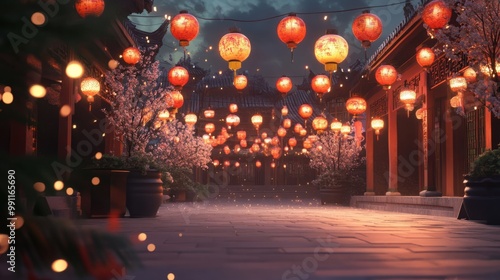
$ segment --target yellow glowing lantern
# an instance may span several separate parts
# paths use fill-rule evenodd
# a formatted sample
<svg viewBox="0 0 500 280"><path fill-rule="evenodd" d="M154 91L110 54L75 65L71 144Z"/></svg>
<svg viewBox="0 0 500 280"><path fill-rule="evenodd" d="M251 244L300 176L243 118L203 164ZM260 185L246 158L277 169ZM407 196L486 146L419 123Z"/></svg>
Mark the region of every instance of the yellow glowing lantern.
<svg viewBox="0 0 500 280"><path fill-rule="evenodd" d="M249 57L251 50L251 45L249 39L244 35L235 30L230 30L230 33L228 33L221 38L219 42L219 52L222 58L229 63L229 69L235 71L241 68L241 63Z"/></svg>
<svg viewBox="0 0 500 280"><path fill-rule="evenodd" d="M209 108L210 109L205 110L204 113L204 117L208 119L210 118L214 118L215 114L215 111L214 110Z"/></svg>
<svg viewBox="0 0 500 280"><path fill-rule="evenodd" d="M374 129L377 136L377 141L379 138L380 130L384 128L384 121L380 118L376 117L371 120L371 125L372 129Z"/></svg>
<svg viewBox="0 0 500 280"><path fill-rule="evenodd" d="M299 135L303 137L307 135L307 130L305 128L301 128L300 132L299 130Z"/></svg>
<svg viewBox="0 0 500 280"><path fill-rule="evenodd" d="M82 93L87 96L93 96L97 95L100 91L100 84L98 80L94 78L90 77L88 77L81 81L80 88Z"/></svg>
<svg viewBox="0 0 500 280"><path fill-rule="evenodd" d="M199 31L199 23L195 17L184 10L181 10L170 22L170 29L173 36L179 41L179 45L183 47L188 46L190 41L194 39L198 35Z"/></svg>
<svg viewBox="0 0 500 280"><path fill-rule="evenodd" d="M466 90L467 88L467 83L466 79L462 76L458 76L450 79L449 82L450 89L454 92L462 92Z"/></svg>
<svg viewBox="0 0 500 280"><path fill-rule="evenodd" d="M214 161L213 159L213 164L216 168L220 163L219 160L215 159Z"/></svg>
<svg viewBox="0 0 500 280"><path fill-rule="evenodd" d="M346 136L351 133L351 127L349 123L344 123L346 124L343 124L340 130L341 133L345 136Z"/></svg>
<svg viewBox="0 0 500 280"><path fill-rule="evenodd" d="M343 61L344 61L348 54L349 47L347 41L342 37L336 34L336 30L332 30L328 29L326 34L319 38L315 43L314 51L316 59L325 66L325 71L330 72L337 70L337 65Z"/></svg>
<svg viewBox="0 0 500 280"><path fill-rule="evenodd" d="M158 115L158 118L163 121L168 120L168 119L170 116L170 114L168 110L163 110L165 111L161 111Z"/></svg>
<svg viewBox="0 0 500 280"><path fill-rule="evenodd" d="M330 126L331 130L335 132L335 133L339 133L342 127L342 122L340 122L336 117L332 122Z"/></svg>
<svg viewBox="0 0 500 280"><path fill-rule="evenodd" d="M258 114L256 114L251 117L251 121L254 126L258 132L260 126L261 126L263 122L263 118L262 115Z"/></svg>
<svg viewBox="0 0 500 280"><path fill-rule="evenodd" d="M196 114L192 113L188 113L185 117L185 122L189 127L193 127L196 123L197 122L197 118Z"/></svg>
<svg viewBox="0 0 500 280"><path fill-rule="evenodd" d="M234 114L229 114L226 118L226 123L229 129L234 126L235 127L240 124L240 120L239 116L238 116Z"/></svg>
<svg viewBox="0 0 500 280"><path fill-rule="evenodd" d="M450 100L450 106L453 108L461 107L462 103L462 97L460 93L455 96L453 96Z"/></svg>
<svg viewBox="0 0 500 280"><path fill-rule="evenodd" d="M399 97L401 102L405 105L405 109L407 110L408 117L410 111L413 111L415 102L416 102L416 93L414 90L407 88L401 89Z"/></svg>
<svg viewBox="0 0 500 280"><path fill-rule="evenodd" d="M323 116L321 115L313 119L312 124L313 129L319 133L321 133L328 128L328 120Z"/></svg>

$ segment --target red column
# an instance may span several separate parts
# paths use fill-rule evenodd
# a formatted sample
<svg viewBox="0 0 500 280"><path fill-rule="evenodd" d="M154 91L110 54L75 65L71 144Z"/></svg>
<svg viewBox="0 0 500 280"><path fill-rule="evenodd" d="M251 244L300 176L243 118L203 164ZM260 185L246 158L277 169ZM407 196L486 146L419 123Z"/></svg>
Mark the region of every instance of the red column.
<svg viewBox="0 0 500 280"><path fill-rule="evenodd" d="M387 196L397 196L401 194L398 191L398 150L397 111L393 110L393 100L394 96L392 92L388 92L388 132L389 171L387 181L388 179L388 190L386 193Z"/></svg>
<svg viewBox="0 0 500 280"><path fill-rule="evenodd" d="M366 152L366 190L364 194L366 196L371 195L375 195L374 188L374 139L374 132L372 128L370 123L372 118L370 110L370 106L367 106L366 115L366 148L365 146Z"/></svg>

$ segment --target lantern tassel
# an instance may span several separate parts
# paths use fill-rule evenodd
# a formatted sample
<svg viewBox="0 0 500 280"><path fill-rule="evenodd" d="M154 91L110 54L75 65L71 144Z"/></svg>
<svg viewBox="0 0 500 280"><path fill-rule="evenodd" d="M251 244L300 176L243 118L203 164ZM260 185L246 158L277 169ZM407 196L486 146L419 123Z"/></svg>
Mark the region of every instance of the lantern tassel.
<svg viewBox="0 0 500 280"><path fill-rule="evenodd" d="M294 60L294 51L293 53L294 48L291 48L291 61L293 64Z"/></svg>

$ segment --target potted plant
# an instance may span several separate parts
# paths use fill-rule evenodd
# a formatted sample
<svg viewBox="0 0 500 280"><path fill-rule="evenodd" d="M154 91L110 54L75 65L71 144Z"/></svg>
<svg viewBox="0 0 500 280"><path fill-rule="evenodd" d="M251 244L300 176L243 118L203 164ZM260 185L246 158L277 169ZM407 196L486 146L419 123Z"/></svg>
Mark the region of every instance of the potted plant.
<svg viewBox="0 0 500 280"><path fill-rule="evenodd" d="M207 186L197 182L193 181L191 178L192 173L190 169L176 167L168 170L168 172L163 173L162 179L165 190L169 193L171 202L192 202L206 199L209 195L208 188Z"/></svg>
<svg viewBox="0 0 500 280"><path fill-rule="evenodd" d="M358 187L364 185L364 181L357 173L358 168L363 165L365 159L362 154L363 150L363 146L354 138L348 135L339 134L332 131L327 131L318 136L318 139L309 153L310 161L310 166L318 171L318 177L311 183L320 190L321 204L330 204L349 205L351 194L355 192Z"/></svg>
<svg viewBox="0 0 500 280"><path fill-rule="evenodd" d="M484 220L489 224L500 224L500 149L496 149L486 151L475 160L472 166L470 173L464 176L464 181L465 185L463 205L468 219L473 220Z"/></svg>
<svg viewBox="0 0 500 280"><path fill-rule="evenodd" d="M125 163L123 158L108 155L104 155L98 159L94 158L82 169L78 170L72 174L73 185L77 186L81 196L81 208L83 217L105 217L116 216L123 217L126 212L126 185L129 172L126 168Z"/></svg>

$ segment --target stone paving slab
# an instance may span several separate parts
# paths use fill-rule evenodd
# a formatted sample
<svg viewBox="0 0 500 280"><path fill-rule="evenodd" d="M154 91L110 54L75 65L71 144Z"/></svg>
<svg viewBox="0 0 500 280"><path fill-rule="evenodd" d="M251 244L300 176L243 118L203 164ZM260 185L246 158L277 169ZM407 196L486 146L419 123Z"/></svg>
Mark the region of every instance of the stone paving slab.
<svg viewBox="0 0 500 280"><path fill-rule="evenodd" d="M300 203L247 205L241 203L214 202L197 204L185 203L167 203L162 206L156 218L140 219L120 218L120 232L134 238L143 231L149 237L143 242L135 241L135 247L145 267L128 273L129 277L123 279L145 280L166 279L167 273L174 273L176 280L250 280L358 279L500 279L500 227L447 217L385 212L373 210ZM102 219L77 220L84 227L106 227L107 221ZM146 251L147 244L156 244L156 249L152 252Z"/></svg>

